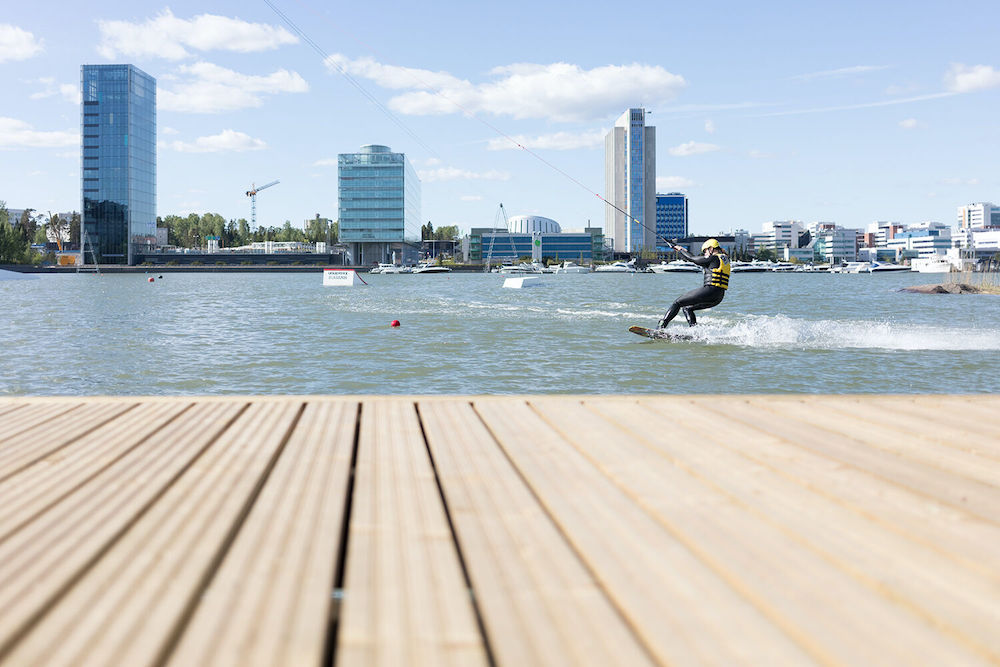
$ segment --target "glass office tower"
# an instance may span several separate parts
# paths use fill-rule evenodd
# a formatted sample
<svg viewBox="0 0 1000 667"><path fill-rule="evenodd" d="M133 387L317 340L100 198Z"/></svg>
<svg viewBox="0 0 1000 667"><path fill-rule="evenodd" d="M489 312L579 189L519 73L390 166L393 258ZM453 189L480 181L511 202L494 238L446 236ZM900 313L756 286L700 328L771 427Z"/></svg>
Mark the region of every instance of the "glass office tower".
<svg viewBox="0 0 1000 667"><path fill-rule="evenodd" d="M657 250L664 252L670 249L664 244L665 240L685 238L688 234L688 200L685 194L680 193L656 194L656 216Z"/></svg>
<svg viewBox="0 0 1000 667"><path fill-rule="evenodd" d="M605 236L613 240L613 249L617 252L632 252L652 249L656 242L655 215L656 150L655 143L655 127L646 124L646 111L642 108L631 108L621 115L605 139L605 182L606 200L615 206L605 206Z"/></svg>
<svg viewBox="0 0 1000 667"><path fill-rule="evenodd" d="M419 259L421 200L420 183L415 171L403 153L392 153L389 147L378 145L361 146L361 153L338 154L338 173L340 242L349 244L353 263L361 266L384 262L412 264Z"/></svg>
<svg viewBox="0 0 1000 667"><path fill-rule="evenodd" d="M92 261L89 254L92 250L98 262L113 264L134 264L136 255L152 247L156 241L156 80L132 65L82 65L81 72L82 109L81 115L82 159L82 230L86 236L85 261Z"/></svg>

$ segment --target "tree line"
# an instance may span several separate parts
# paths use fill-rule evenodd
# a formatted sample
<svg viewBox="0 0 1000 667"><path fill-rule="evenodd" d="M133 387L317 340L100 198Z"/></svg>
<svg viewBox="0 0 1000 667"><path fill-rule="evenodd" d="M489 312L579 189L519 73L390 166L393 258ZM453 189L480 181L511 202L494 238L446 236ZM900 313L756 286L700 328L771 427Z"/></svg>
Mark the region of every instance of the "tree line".
<svg viewBox="0 0 1000 667"><path fill-rule="evenodd" d="M421 226L421 240L450 240L458 238L460 234L458 226L454 225L444 226L435 230L431 222L429 220L426 224Z"/></svg>
<svg viewBox="0 0 1000 667"><path fill-rule="evenodd" d="M0 200L0 263L21 264L37 264L47 259L47 254L41 253L31 248L32 244L43 245L55 239L60 243L68 239L67 243L78 244L80 233L80 213L73 213L68 219L50 212L36 213L35 209L25 209L15 220L11 220L10 213L4 201Z"/></svg>
<svg viewBox="0 0 1000 667"><path fill-rule="evenodd" d="M294 226L287 219L281 227L269 226L260 226L252 230L246 219L227 220L217 213L207 213L203 215L193 213L186 216L171 215L157 219L157 227L165 227L168 231L168 245L186 248L198 248L204 246L206 237L219 237L220 246L228 248L244 246L252 243L269 241L314 243L318 242L337 243L339 236L339 222L330 222L318 214L307 222L304 229Z"/></svg>

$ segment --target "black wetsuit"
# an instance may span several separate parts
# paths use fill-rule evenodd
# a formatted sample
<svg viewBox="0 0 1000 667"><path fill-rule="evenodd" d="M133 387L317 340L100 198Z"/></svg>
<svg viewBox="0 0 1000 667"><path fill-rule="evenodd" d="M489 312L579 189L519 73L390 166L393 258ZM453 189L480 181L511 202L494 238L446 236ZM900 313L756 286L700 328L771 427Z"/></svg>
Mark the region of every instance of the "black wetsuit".
<svg viewBox="0 0 1000 667"><path fill-rule="evenodd" d="M687 260L701 267L705 275L704 285L688 292L679 297L672 305L658 325L662 329L682 310L690 327L697 323L694 311L713 307L719 304L724 298L728 284L728 257L724 255L714 254L707 257L701 256L693 256L682 248L677 251ZM727 264L725 274L725 287L719 286L719 270L723 263Z"/></svg>

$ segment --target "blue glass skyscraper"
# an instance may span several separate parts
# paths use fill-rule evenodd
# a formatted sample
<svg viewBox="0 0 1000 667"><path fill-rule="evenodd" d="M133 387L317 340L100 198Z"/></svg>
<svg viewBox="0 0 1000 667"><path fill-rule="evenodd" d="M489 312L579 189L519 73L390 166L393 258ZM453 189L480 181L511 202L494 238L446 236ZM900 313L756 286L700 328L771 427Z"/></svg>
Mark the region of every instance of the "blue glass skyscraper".
<svg viewBox="0 0 1000 667"><path fill-rule="evenodd" d="M340 241L350 245L353 262L360 265L388 262L414 263L419 258L421 199L421 189L418 177L403 153L392 153L389 147L380 145L364 145L359 153L338 154L338 178Z"/></svg>
<svg viewBox="0 0 1000 667"><path fill-rule="evenodd" d="M684 238L688 235L688 200L686 195L680 193L656 194L656 219L657 249L662 252L670 249L664 245L664 240Z"/></svg>
<svg viewBox="0 0 1000 667"><path fill-rule="evenodd" d="M151 247L156 242L156 80L132 65L82 65L81 70L82 229L88 253L92 250L100 263L133 264L136 254Z"/></svg>

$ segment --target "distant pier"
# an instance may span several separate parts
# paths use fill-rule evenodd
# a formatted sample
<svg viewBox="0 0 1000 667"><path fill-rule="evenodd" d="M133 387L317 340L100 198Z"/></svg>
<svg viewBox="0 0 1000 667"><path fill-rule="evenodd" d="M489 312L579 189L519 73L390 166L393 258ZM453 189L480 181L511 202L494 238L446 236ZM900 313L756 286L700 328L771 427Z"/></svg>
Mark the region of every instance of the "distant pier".
<svg viewBox="0 0 1000 667"><path fill-rule="evenodd" d="M315 665L439 665L852 664L947 665L1000 663L1000 396L781 396L375 396L0 398L0 663L7 665Z"/></svg>

